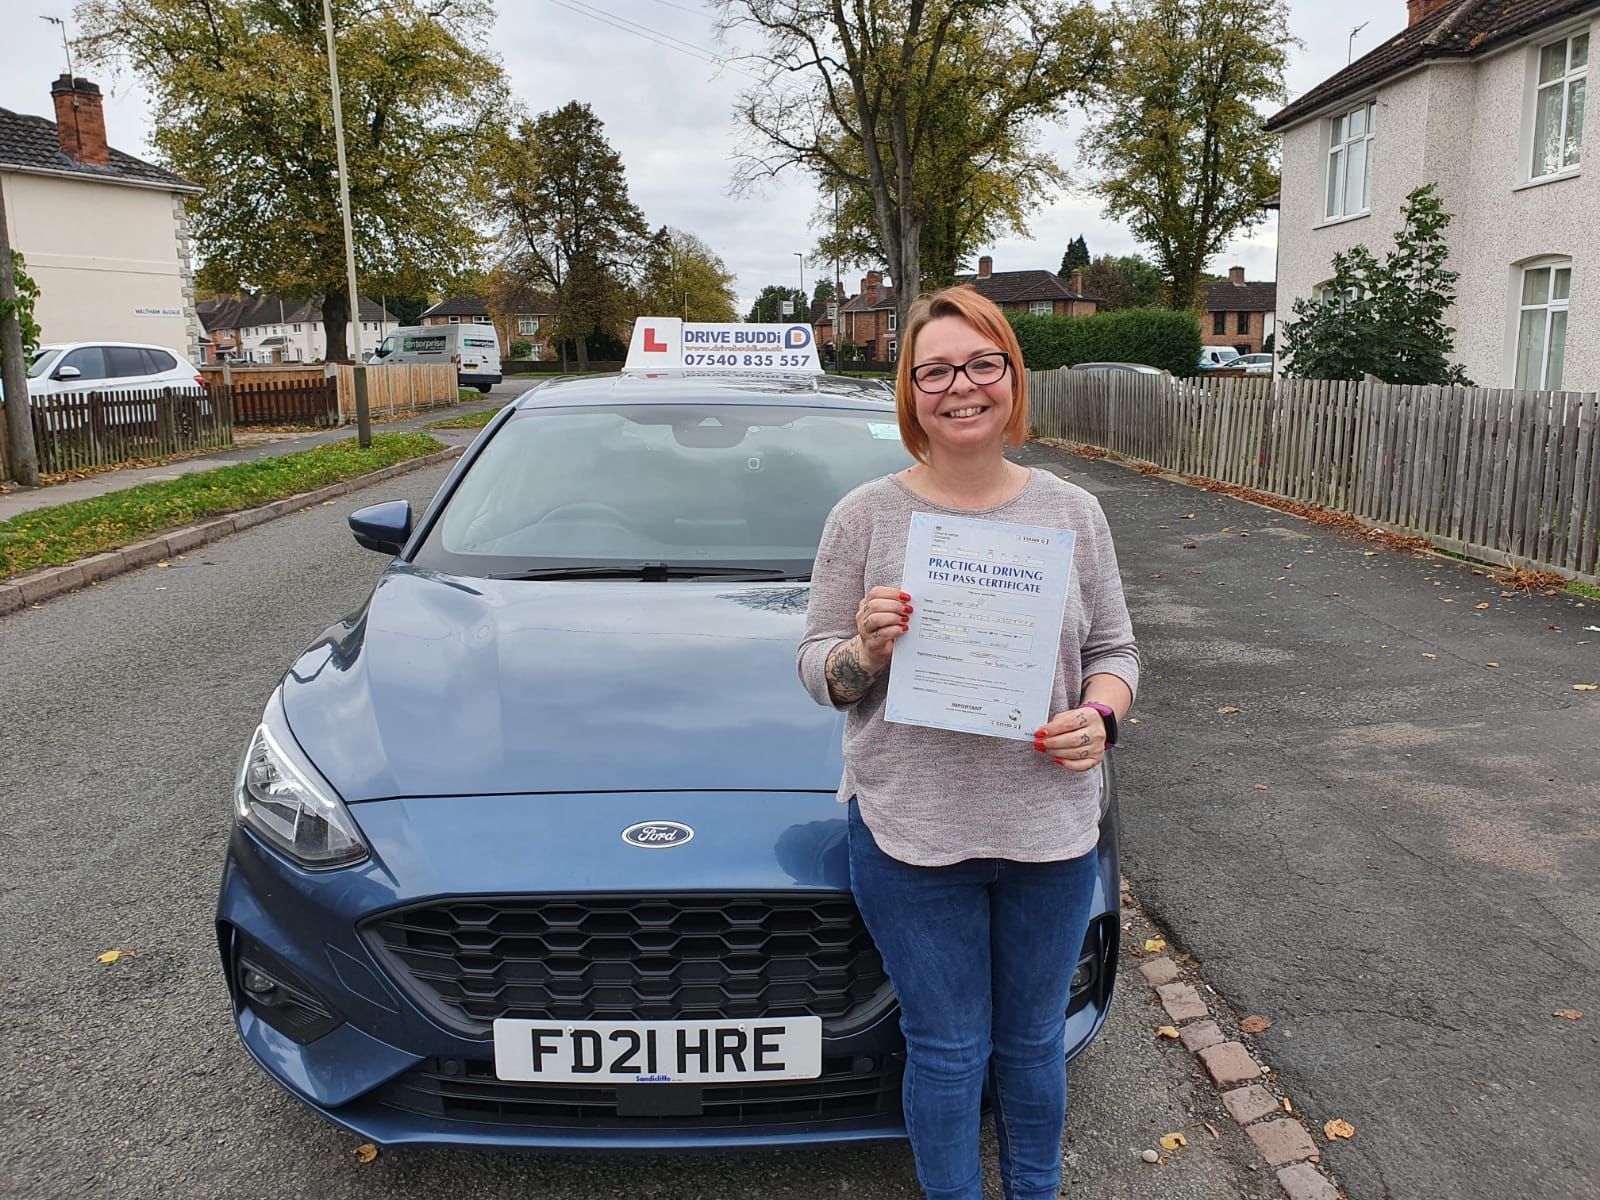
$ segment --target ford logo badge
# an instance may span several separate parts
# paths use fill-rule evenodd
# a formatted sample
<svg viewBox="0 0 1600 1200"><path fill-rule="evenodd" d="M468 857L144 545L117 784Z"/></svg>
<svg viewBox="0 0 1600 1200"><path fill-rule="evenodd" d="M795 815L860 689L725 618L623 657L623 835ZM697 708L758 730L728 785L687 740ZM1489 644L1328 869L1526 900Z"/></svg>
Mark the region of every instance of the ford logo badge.
<svg viewBox="0 0 1600 1200"><path fill-rule="evenodd" d="M694 833L692 828L684 824L672 821L648 821L632 825L622 832L622 840L632 846L651 849L681 846L693 839Z"/></svg>

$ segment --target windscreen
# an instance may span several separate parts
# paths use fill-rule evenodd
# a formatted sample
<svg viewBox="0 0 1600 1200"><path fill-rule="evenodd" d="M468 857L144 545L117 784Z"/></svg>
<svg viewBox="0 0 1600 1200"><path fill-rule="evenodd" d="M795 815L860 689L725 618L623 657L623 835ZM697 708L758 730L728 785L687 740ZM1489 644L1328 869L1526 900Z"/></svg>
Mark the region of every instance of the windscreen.
<svg viewBox="0 0 1600 1200"><path fill-rule="evenodd" d="M825 519L836 501L859 483L909 466L892 409L869 413L797 407L687 403L607 408L523 410L502 425L463 479L416 557L417 564L458 574L481 575L572 564L623 565L651 562L764 567L808 574Z"/></svg>

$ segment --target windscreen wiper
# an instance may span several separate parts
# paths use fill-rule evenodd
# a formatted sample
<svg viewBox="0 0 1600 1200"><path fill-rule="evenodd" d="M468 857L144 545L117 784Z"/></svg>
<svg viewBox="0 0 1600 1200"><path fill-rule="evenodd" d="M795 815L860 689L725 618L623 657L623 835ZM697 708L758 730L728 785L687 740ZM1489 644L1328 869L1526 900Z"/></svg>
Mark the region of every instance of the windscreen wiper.
<svg viewBox="0 0 1600 1200"><path fill-rule="evenodd" d="M575 564L490 574L488 578L498 580L577 580L614 578L656 582L676 579L717 578L736 580L808 580L810 575L796 575L777 569L714 564L676 563L659 561L634 564Z"/></svg>

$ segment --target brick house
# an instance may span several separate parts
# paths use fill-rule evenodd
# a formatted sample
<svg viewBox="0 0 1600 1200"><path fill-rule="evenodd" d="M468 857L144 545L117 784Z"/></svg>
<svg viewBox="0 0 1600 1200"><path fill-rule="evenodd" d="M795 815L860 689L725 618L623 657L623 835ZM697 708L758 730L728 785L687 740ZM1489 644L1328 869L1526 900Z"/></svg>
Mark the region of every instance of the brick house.
<svg viewBox="0 0 1600 1200"><path fill-rule="evenodd" d="M991 255L980 256L977 273L957 276L957 284L968 284L1007 313L1078 317L1090 315L1098 310L1098 300L1083 293L1081 274L1075 273L1067 283L1047 270L993 272ZM895 361L898 351L896 289L883 283L882 272L870 271L863 277L860 292L843 306L843 339L856 344L870 361Z"/></svg>
<svg viewBox="0 0 1600 1200"><path fill-rule="evenodd" d="M1244 267L1234 266L1229 269L1227 281L1208 284L1202 290L1204 314L1201 326L1204 344L1231 346L1243 354L1264 352L1266 338L1274 333L1276 317L1276 284L1272 282L1246 282Z"/></svg>
<svg viewBox="0 0 1600 1200"><path fill-rule="evenodd" d="M511 343L515 341L528 341L532 347L532 360L547 360L555 358L558 347L548 338L549 325L553 310L550 303L537 301L525 306L528 310L514 313L492 313L484 299L469 295L446 298L420 314L419 322L423 325L465 324L489 325L495 328L502 356L509 358Z"/></svg>

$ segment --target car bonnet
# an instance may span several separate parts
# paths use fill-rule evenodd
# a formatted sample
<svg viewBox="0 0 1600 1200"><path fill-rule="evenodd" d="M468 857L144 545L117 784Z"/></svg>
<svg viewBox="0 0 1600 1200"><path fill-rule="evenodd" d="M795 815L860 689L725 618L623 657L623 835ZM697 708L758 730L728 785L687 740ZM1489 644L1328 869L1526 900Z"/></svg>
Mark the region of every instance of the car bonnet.
<svg viewBox="0 0 1600 1200"><path fill-rule="evenodd" d="M364 611L315 642L285 675L284 709L297 741L344 800L351 802L405 796L707 789L833 791L841 778L841 714L814 704L799 682L794 661L809 591L805 584L698 581L492 581L439 575L398 563L385 574Z"/></svg>

